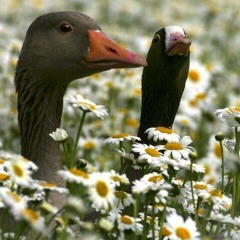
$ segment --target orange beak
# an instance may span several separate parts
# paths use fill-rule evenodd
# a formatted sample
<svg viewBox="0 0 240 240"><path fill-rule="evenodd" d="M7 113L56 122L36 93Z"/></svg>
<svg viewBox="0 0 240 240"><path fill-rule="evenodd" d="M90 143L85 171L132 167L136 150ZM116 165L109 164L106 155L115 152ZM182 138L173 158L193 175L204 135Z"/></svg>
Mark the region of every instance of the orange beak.
<svg viewBox="0 0 240 240"><path fill-rule="evenodd" d="M88 30L89 42L89 51L86 57L87 65L89 69L107 70L113 68L130 68L143 66L147 66L146 59L141 56L125 49L115 42L111 40L102 32L98 30Z"/></svg>

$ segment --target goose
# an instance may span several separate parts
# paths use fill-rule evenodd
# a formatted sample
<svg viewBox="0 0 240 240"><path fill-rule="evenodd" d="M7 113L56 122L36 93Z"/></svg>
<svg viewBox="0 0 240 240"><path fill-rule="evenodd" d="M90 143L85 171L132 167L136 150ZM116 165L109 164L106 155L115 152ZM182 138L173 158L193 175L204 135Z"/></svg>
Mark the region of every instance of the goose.
<svg viewBox="0 0 240 240"><path fill-rule="evenodd" d="M115 68L128 68L146 66L147 64L145 59L139 55L127 50L107 37L93 19L86 15L78 12L56 12L48 13L37 18L29 27L21 50L15 73L15 83L17 95L18 120L20 132L21 152L22 156L34 162L39 168L34 177L49 182L60 183L61 186L63 180L58 176L58 172L61 168L60 151L59 145L50 138L48 134L60 127L63 104L63 97L69 84L74 80L88 76L100 72Z"/></svg>

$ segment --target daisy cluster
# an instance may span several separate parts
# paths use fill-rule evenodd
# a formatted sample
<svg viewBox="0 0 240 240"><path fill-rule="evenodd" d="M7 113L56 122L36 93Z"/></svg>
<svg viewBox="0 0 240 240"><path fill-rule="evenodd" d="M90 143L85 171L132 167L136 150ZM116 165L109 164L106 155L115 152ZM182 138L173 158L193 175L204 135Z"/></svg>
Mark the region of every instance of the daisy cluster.
<svg viewBox="0 0 240 240"><path fill-rule="evenodd" d="M0 152L0 239L20 239L24 235L30 235L32 239L49 238L54 231L54 238L64 239L76 237L83 239L101 239L101 235L110 239L200 239L204 237L219 239L240 239L239 200L239 119L240 113L239 86L239 27L240 23L239 2L235 0L217 0L196 2L187 0L179 1L163 1L155 0L148 2L141 0L123 1L51 0L1 0L0 17L0 146L3 150L20 152L19 136L18 132L15 88L13 79L17 60L27 27L35 18L43 13L70 9L82 12L94 18L101 26L104 32L134 51L146 56L154 32L167 25L174 23L183 27L192 40L190 69L185 89L173 129L167 129L161 126L148 129L146 133L152 144L145 144L135 135L139 124L142 69L124 70L113 70L86 78L72 83L68 89L64 103L62 126L50 135L62 148L63 169L59 174L67 182L66 187L59 187L54 184L35 180L33 176L37 168L35 164L15 154ZM51 194L59 194L60 198L64 195L64 206L56 206L51 200ZM91 223L84 219L95 219ZM15 224L16 228L5 228ZM135 168L135 172L130 172L131 167Z"/></svg>

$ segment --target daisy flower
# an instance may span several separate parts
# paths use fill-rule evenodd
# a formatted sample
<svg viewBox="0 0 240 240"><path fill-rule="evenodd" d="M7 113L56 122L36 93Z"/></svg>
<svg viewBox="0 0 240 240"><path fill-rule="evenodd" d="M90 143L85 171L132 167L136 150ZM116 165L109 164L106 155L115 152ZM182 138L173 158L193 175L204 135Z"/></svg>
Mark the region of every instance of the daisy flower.
<svg viewBox="0 0 240 240"><path fill-rule="evenodd" d="M233 107L222 108L224 109L218 109L215 113L215 114L220 120L225 121L227 122L228 126L233 127L239 127L240 121L240 108L232 106Z"/></svg>
<svg viewBox="0 0 240 240"><path fill-rule="evenodd" d="M149 163L154 162L154 160L158 159L161 155L161 154L154 146L145 144L138 143L134 143L132 147L132 151L139 154L138 158L138 162L145 162L147 161Z"/></svg>
<svg viewBox="0 0 240 240"><path fill-rule="evenodd" d="M118 201L117 205L119 204L118 208L120 209L124 209L126 207L130 206L134 201L131 195L126 192L122 191L116 191L114 192L116 199L117 197Z"/></svg>
<svg viewBox="0 0 240 240"><path fill-rule="evenodd" d="M65 142L68 138L68 136L67 132L63 129L57 128L56 131L53 132L48 135L55 141L61 143Z"/></svg>
<svg viewBox="0 0 240 240"><path fill-rule="evenodd" d="M156 127L150 128L145 131L148 135L148 139L152 139L151 138L156 142L164 140L170 143L175 142L179 142L180 138L180 136L173 132L172 129L159 126L161 127Z"/></svg>
<svg viewBox="0 0 240 240"><path fill-rule="evenodd" d="M175 159L176 160L181 160L182 158L187 159L190 152L195 152L195 149L192 147L188 145L192 143L192 142L191 138L188 136L184 136L179 142L173 143L167 143L164 145L160 145L158 146L158 150L165 150L163 156Z"/></svg>
<svg viewBox="0 0 240 240"><path fill-rule="evenodd" d="M66 193L69 191L65 188L59 187L54 183L51 183L42 181L40 182L39 183L39 187L41 190L50 191L56 191L60 193Z"/></svg>
<svg viewBox="0 0 240 240"><path fill-rule="evenodd" d="M20 211L26 207L26 201L19 195L14 192L13 192L9 189L5 187L1 187L0 190L0 198L2 202L3 202L5 206L8 206L11 212L14 216L17 216Z"/></svg>
<svg viewBox="0 0 240 240"><path fill-rule="evenodd" d="M187 239L200 239L200 234L197 229L196 224L190 217L185 221L184 220L182 217L174 213L172 214L171 214L166 217L166 226L168 230L171 234L169 236L170 239L178 240Z"/></svg>
<svg viewBox="0 0 240 240"><path fill-rule="evenodd" d="M89 184L89 179L90 177L88 173L82 170L76 168L72 168L68 170L61 170L58 172L61 177L68 182L72 182L79 183L85 185L85 186Z"/></svg>
<svg viewBox="0 0 240 240"><path fill-rule="evenodd" d="M39 232L41 232L45 235L47 234L46 232L46 228L44 220L44 218L37 212L28 208L25 208L21 210L17 217L18 219L22 219L28 222L33 229Z"/></svg>
<svg viewBox="0 0 240 240"><path fill-rule="evenodd" d="M108 143L119 144L119 143L125 141L123 140L128 140L133 141L140 140L140 138L135 136L130 135L126 133L119 133L115 134L105 140L104 143Z"/></svg>
<svg viewBox="0 0 240 240"><path fill-rule="evenodd" d="M121 182L123 184L129 185L129 180L126 175L127 174L119 174L117 173L113 170L111 170L110 173L110 177L114 182L116 186L120 186Z"/></svg>
<svg viewBox="0 0 240 240"><path fill-rule="evenodd" d="M115 186L108 173L101 173L95 172L97 173L92 173L90 176L90 183L88 191L89 193L89 197L92 203L92 206L98 210L100 209L107 210L113 206L116 199L114 194L115 188L114 189Z"/></svg>
<svg viewBox="0 0 240 240"><path fill-rule="evenodd" d="M99 227L100 227L108 232L109 232L113 229L114 225L113 223L105 218L101 218L98 223Z"/></svg>
<svg viewBox="0 0 240 240"><path fill-rule="evenodd" d="M130 230L134 231L138 234L140 234L141 233L143 228L142 224L140 224L141 220L140 218L134 218L130 216L126 215L121 215L119 214L117 218L118 228L121 231Z"/></svg>
<svg viewBox="0 0 240 240"><path fill-rule="evenodd" d="M29 162L27 159L20 157L15 157L10 160L12 161L7 161L6 166L10 177L13 182L20 186L24 186L25 187L30 186L33 181L33 180L31 176L32 172L29 167Z"/></svg>
<svg viewBox="0 0 240 240"><path fill-rule="evenodd" d="M79 94L74 95L76 96L71 96L67 97L67 99L74 108L79 108L83 110L88 112L92 112L99 118L103 119L108 115L107 110L108 109L104 107L106 106L101 105L97 105L93 102L87 99L83 98L84 97Z"/></svg>

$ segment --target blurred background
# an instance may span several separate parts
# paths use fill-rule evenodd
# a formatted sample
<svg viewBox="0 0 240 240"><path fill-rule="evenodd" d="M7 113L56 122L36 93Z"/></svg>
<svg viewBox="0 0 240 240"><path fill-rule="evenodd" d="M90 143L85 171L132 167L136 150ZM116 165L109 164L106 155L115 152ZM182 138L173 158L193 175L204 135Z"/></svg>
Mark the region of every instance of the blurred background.
<svg viewBox="0 0 240 240"><path fill-rule="evenodd" d="M231 137L231 130L215 118L214 113L217 109L229 106L240 106L240 1L234 0L204 0L200 1L184 0L173 1L163 0L131 0L127 1L119 0L67 0L1 0L0 7L0 139L3 149L20 153L19 134L17 124L16 97L14 85L14 71L23 40L28 27L35 18L47 12L72 10L84 13L92 17L107 35L131 50L146 56L154 33L161 28L167 25L178 25L183 27L192 40L191 53L191 64L188 81L174 127L180 135L190 135L194 141L194 145L198 152L200 157L204 157L214 153L214 147L212 143L215 133L221 130L229 137ZM114 70L92 76L93 81L88 81L89 77L72 83L66 95L72 95L79 93L98 104L104 104L109 110L109 118L103 121L90 116L88 122L84 127L84 138L79 142L83 150L82 156L91 159L97 159L100 167L107 159L115 157L112 155L105 155L106 147L102 143L103 139L115 133L124 132L136 135L140 113L141 95L141 77L142 69L135 69L131 70ZM74 134L76 122L79 117L65 101L62 125L70 134Z"/></svg>

